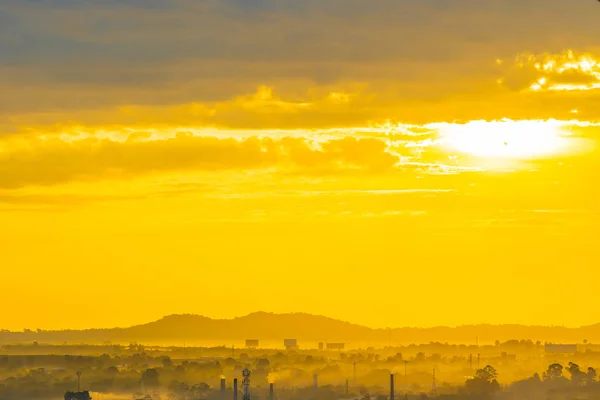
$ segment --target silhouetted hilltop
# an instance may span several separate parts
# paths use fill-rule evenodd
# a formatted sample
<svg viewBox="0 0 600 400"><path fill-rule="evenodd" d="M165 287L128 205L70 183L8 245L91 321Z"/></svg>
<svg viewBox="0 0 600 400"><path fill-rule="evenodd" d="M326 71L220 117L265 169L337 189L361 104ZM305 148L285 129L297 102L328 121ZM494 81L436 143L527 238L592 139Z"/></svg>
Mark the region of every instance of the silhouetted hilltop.
<svg viewBox="0 0 600 400"><path fill-rule="evenodd" d="M125 343L136 342L149 344L178 343L185 341L191 344L206 341L225 344L240 342L247 338L255 338L263 341L280 341L285 338L297 338L300 342L337 341L359 344L387 345L391 337L392 343L404 344L438 342L473 344L478 340L480 344L517 339L529 339L534 341L563 342L581 343L585 340L600 342L600 324L577 328L515 325L475 325L452 327L375 329L322 316L303 313L277 314L262 312L257 312L245 316L231 319L214 319L198 315L171 315L150 323L124 328L51 331L0 332L0 343L23 343L35 341L49 343L79 342L94 343L103 343L109 341L115 343Z"/></svg>
<svg viewBox="0 0 600 400"><path fill-rule="evenodd" d="M187 338L191 340L196 339L219 340L223 339L232 340L242 340L246 338L257 338L265 340L280 340L284 338L296 338L307 341L318 341L332 339L357 339L368 340L375 330L359 325L341 321L326 317L302 313L286 314L277 314L262 312L257 312L245 316L232 319L213 319L196 315L171 315L154 322L125 329L128 333L139 340L156 339L174 339Z"/></svg>

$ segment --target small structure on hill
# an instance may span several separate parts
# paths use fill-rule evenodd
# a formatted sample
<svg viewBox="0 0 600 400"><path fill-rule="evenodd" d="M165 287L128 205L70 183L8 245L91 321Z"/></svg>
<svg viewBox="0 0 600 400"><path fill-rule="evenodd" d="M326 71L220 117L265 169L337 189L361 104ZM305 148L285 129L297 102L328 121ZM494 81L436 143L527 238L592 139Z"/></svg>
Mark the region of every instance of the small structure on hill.
<svg viewBox="0 0 600 400"><path fill-rule="evenodd" d="M573 354L577 353L578 349L578 348L577 344L554 344L550 343L545 345L545 353L556 354Z"/></svg>
<svg viewBox="0 0 600 400"><path fill-rule="evenodd" d="M64 400L91 400L92 398L89 393L89 391L81 391L81 375L82 375L81 371L77 371L77 391L75 392L67 391L64 396Z"/></svg>
<svg viewBox="0 0 600 400"><path fill-rule="evenodd" d="M64 400L91 400L92 398L89 393L89 391L73 392L69 391L67 392L66 392L64 396Z"/></svg>

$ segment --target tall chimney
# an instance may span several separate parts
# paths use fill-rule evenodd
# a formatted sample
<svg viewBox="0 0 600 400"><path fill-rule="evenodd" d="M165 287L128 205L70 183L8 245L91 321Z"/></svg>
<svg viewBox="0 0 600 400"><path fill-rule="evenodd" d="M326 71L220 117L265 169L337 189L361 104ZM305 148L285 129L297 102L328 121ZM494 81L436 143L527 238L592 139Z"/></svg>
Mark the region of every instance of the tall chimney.
<svg viewBox="0 0 600 400"><path fill-rule="evenodd" d="M269 400L274 400L274 383L270 383L269 388Z"/></svg>
<svg viewBox="0 0 600 400"><path fill-rule="evenodd" d="M221 378L220 383L220 400L226 400L226 380L225 378Z"/></svg>
<svg viewBox="0 0 600 400"><path fill-rule="evenodd" d="M391 373L390 376L390 400L394 400L395 396L394 381L394 373Z"/></svg>
<svg viewBox="0 0 600 400"><path fill-rule="evenodd" d="M318 374L315 373L314 376L314 390L317 391L318 389Z"/></svg>
<svg viewBox="0 0 600 400"><path fill-rule="evenodd" d="M233 383L233 400L237 400L238 396L238 384L237 386L238 381L237 378L234 378Z"/></svg>

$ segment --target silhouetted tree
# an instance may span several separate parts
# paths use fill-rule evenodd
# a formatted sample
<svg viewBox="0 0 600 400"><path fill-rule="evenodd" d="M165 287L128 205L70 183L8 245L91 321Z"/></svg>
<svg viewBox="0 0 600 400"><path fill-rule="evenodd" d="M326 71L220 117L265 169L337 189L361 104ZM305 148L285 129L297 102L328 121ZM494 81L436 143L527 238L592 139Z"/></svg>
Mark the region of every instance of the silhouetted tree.
<svg viewBox="0 0 600 400"><path fill-rule="evenodd" d="M171 358L167 356L162 358L162 364L164 368L168 368L172 367L173 364L171 359L169 359Z"/></svg>
<svg viewBox="0 0 600 400"><path fill-rule="evenodd" d="M567 369L571 376L571 380L574 384L578 384L579 385L584 383L585 382L586 374L581 371L579 366L575 363L569 362Z"/></svg>
<svg viewBox="0 0 600 400"><path fill-rule="evenodd" d="M149 387L155 387L159 386L159 374L157 370L155 369L147 369L143 374L142 378L145 385Z"/></svg>
<svg viewBox="0 0 600 400"><path fill-rule="evenodd" d="M514 382L511 386L511 390L514 399L523 399L532 400L540 397L538 395L545 393L541 388L542 382L539 374L535 373L532 377L527 379Z"/></svg>
<svg viewBox="0 0 600 400"><path fill-rule="evenodd" d="M558 363L554 363L549 366L547 370L544 374L543 376L545 381L550 380L557 380L562 378L563 376L563 367L562 365Z"/></svg>
<svg viewBox="0 0 600 400"><path fill-rule="evenodd" d="M492 366L488 365L482 369L478 370L476 373L476 377L483 380L490 381L491 381L497 378L497 372Z"/></svg>
<svg viewBox="0 0 600 400"><path fill-rule="evenodd" d="M464 390L467 395L485 397L489 397L500 390L500 386L497 381L497 371L492 366L488 365L482 369L480 369L476 372L476 376L472 379L467 380Z"/></svg>
<svg viewBox="0 0 600 400"><path fill-rule="evenodd" d="M586 380L587 384L590 384L596 380L597 374L597 373L595 369L591 367L588 367L588 370L586 376Z"/></svg>

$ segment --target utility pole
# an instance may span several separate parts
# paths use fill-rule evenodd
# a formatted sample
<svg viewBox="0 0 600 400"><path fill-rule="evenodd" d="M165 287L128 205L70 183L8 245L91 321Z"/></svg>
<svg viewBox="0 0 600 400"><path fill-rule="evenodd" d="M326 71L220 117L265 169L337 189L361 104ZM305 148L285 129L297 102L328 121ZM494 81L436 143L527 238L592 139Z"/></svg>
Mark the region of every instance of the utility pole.
<svg viewBox="0 0 600 400"><path fill-rule="evenodd" d="M77 376L77 392L80 392L81 390L80 384L80 380L82 372L80 371L78 371L76 372Z"/></svg>
<svg viewBox="0 0 600 400"><path fill-rule="evenodd" d="M477 368L480 369L480 354L477 354Z"/></svg>
<svg viewBox="0 0 600 400"><path fill-rule="evenodd" d="M470 354L469 357L469 363L470 369L472 372L473 367L472 369L472 354Z"/></svg>

